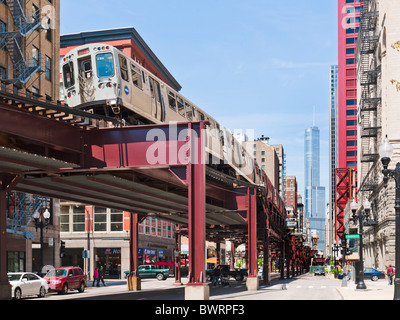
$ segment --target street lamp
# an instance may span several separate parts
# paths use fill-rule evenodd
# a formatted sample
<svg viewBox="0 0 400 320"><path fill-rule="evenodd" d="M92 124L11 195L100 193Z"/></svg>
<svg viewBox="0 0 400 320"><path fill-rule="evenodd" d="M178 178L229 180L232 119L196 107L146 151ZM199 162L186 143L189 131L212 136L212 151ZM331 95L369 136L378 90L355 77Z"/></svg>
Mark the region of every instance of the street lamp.
<svg viewBox="0 0 400 320"><path fill-rule="evenodd" d="M395 242L395 267L400 266L400 163L397 163L395 169L391 170L387 168L391 160L393 153L393 147L390 143L388 138L386 134L383 144L379 148L379 153L383 167L382 172L384 176L383 180L385 189L386 188L389 177L393 178L395 181L395 217L396 229L395 233L396 237ZM400 272L395 273L394 290L394 300L400 300Z"/></svg>
<svg viewBox="0 0 400 320"><path fill-rule="evenodd" d="M42 222L41 215L38 210L35 210L34 214L32 215L33 219L34 217L36 232L39 227L40 231L40 255L41 269L44 265L43 260L43 230L44 228L48 229L49 222L51 214L50 213L48 209L46 208L42 215L45 220L46 221Z"/></svg>
<svg viewBox="0 0 400 320"><path fill-rule="evenodd" d="M360 259L359 274L359 279L357 283L356 289L361 290L363 290L368 289L367 288L364 282L364 274L363 253L363 242L362 238L363 234L363 221L366 217L366 214L364 214L360 211L357 213L359 207L357 202L356 202L354 198L352 202L350 205L352 211L353 217L353 221L356 225L358 218L359 226L359 255Z"/></svg>

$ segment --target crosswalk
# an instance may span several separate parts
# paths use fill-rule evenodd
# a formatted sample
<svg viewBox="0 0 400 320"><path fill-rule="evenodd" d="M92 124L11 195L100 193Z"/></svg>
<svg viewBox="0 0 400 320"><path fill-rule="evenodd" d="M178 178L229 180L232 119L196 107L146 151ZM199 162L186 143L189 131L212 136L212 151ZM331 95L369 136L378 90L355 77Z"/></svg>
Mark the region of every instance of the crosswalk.
<svg viewBox="0 0 400 320"><path fill-rule="evenodd" d="M317 285L319 286L311 285L294 285L286 284L285 286L281 284L277 284L272 286L265 285L259 286L262 288L274 290L282 290L291 288L298 289L325 289L328 287L324 285Z"/></svg>

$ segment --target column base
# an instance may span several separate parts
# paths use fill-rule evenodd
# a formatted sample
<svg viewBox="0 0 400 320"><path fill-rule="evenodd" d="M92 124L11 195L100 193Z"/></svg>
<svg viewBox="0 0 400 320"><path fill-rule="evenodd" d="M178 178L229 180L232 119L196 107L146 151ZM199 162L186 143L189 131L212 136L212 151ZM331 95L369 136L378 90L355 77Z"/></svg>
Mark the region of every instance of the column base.
<svg viewBox="0 0 400 320"><path fill-rule="evenodd" d="M246 283L246 287L248 291L258 291L259 289L259 281L258 277L248 277Z"/></svg>
<svg viewBox="0 0 400 320"><path fill-rule="evenodd" d="M210 288L208 284L187 284L185 288L185 300L209 300L210 296Z"/></svg>
<svg viewBox="0 0 400 320"><path fill-rule="evenodd" d="M9 283L3 284L0 283L0 300L11 300L12 296L12 294L11 287Z"/></svg>
<svg viewBox="0 0 400 320"><path fill-rule="evenodd" d="M141 289L141 278L136 276L128 276L127 281L127 290L130 291L140 291Z"/></svg>

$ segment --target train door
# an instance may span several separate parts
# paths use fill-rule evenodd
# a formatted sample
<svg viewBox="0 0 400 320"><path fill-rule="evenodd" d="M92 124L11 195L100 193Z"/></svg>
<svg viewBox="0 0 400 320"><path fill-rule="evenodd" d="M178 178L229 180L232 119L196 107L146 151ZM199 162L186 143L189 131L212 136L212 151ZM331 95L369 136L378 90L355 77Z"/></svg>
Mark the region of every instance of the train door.
<svg viewBox="0 0 400 320"><path fill-rule="evenodd" d="M79 73L78 75L79 81L79 85L81 100L81 104L91 102L95 100L95 86L93 74L93 70L91 57L89 56L82 59L78 60Z"/></svg>
<svg viewBox="0 0 400 320"><path fill-rule="evenodd" d="M150 77L149 78L151 95L151 99L152 109L151 107L152 116L159 120L163 122L165 117L161 98L161 89L160 85L157 81Z"/></svg>

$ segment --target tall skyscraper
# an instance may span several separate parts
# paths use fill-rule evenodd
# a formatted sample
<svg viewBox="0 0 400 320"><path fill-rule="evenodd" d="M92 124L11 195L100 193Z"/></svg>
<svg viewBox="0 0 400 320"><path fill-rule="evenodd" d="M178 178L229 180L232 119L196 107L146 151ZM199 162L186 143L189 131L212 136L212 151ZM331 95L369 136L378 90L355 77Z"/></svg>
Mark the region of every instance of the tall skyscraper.
<svg viewBox="0 0 400 320"><path fill-rule="evenodd" d="M357 88L356 71L357 67L355 55L356 44L357 42L362 11L362 2L355 0L338 0L338 101L338 168L357 168Z"/></svg>
<svg viewBox="0 0 400 320"><path fill-rule="evenodd" d="M315 125L305 131L305 208L305 216L310 221L310 230L316 230L319 236L318 245L318 250L324 250L325 246L325 223L326 219L325 204L325 187L320 186L320 130Z"/></svg>
<svg viewBox="0 0 400 320"><path fill-rule="evenodd" d="M329 113L329 132L330 136L329 143L329 149L330 153L329 158L329 191L330 225L329 236L330 234L329 243L331 247L333 241L335 221L335 168L338 168L338 92L337 88L338 76L338 65L332 65L330 69L330 80Z"/></svg>

